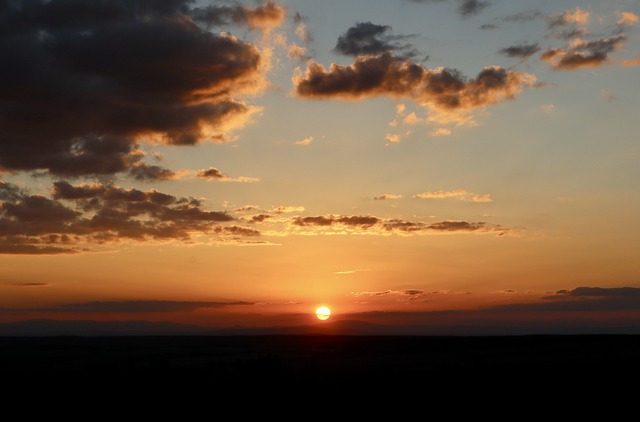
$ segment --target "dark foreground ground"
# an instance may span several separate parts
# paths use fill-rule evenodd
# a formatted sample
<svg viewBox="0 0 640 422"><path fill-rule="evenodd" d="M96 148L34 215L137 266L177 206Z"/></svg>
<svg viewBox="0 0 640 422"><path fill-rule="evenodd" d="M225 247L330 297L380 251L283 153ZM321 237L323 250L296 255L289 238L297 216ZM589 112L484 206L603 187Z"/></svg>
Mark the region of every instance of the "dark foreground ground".
<svg viewBox="0 0 640 422"><path fill-rule="evenodd" d="M412 406L415 401L433 406L456 401L462 407L472 399L499 406L511 403L561 403L582 408L602 404L604 399L616 398L615 409L632 402L637 408L640 377L640 336L536 336L468 337L348 336L313 335L309 336L276 336L64 337L0 337L0 378L5 389L5 403L11 403L6 391L24 396L58 397L75 403L109 397L108 402L147 400L154 396L154 406L191 402L224 405L228 399L269 398L273 400L315 403L360 403L367 408L397 402L399 406Z"/></svg>

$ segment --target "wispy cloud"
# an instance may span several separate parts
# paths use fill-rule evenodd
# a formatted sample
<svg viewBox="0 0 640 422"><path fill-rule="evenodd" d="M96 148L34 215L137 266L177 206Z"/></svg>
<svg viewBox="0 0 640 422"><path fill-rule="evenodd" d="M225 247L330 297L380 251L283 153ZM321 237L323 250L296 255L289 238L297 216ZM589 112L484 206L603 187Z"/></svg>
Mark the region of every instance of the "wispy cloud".
<svg viewBox="0 0 640 422"><path fill-rule="evenodd" d="M377 196L376 196L372 199L377 200L391 200L398 199L402 198L402 195L396 194L382 194Z"/></svg>
<svg viewBox="0 0 640 422"><path fill-rule="evenodd" d="M430 191L424 192L414 195L414 198L423 199L439 199L456 198L463 201L474 202L492 202L492 197L488 194L477 194L460 189L445 191L441 190L437 191Z"/></svg>

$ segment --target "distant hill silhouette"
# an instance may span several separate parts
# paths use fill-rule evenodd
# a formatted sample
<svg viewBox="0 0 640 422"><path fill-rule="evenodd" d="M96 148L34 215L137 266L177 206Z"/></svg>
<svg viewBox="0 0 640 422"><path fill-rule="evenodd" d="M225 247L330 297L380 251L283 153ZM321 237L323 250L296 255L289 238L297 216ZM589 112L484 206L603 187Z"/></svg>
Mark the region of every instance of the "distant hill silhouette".
<svg viewBox="0 0 640 422"><path fill-rule="evenodd" d="M0 323L0 336L137 336L152 335L169 336L192 335L248 336L263 335L376 335L441 336L445 335L462 336L528 335L537 334L611 334L640 335L640 326L595 327L590 325L582 326L577 325L567 326L552 325L535 327L476 325L438 326L397 326L376 324L357 320L333 320L315 324L292 326L250 327L235 327L215 329L193 325L168 322L154 322L137 320L119 321L67 320L36 319L19 322Z"/></svg>

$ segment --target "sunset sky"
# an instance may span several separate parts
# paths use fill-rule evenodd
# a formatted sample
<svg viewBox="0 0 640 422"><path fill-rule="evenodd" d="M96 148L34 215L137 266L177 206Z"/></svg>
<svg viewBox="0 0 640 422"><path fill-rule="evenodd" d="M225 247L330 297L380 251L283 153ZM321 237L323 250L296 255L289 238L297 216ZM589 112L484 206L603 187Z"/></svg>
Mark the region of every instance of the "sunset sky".
<svg viewBox="0 0 640 422"><path fill-rule="evenodd" d="M0 323L38 319L116 321L168 321L214 328L319 324L345 319L448 333L491 327L497 332L640 331L640 0L583 1L543 0L282 0L267 2L160 0L2 0L0 8ZM331 308L331 319L320 322L313 313L321 305Z"/></svg>

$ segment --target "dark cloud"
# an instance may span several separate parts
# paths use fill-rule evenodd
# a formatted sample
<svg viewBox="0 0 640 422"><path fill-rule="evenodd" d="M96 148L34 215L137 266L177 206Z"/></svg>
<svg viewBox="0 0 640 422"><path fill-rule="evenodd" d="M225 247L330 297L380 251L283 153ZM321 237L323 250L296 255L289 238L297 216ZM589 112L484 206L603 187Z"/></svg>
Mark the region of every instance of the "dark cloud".
<svg viewBox="0 0 640 422"><path fill-rule="evenodd" d="M590 311L627 311L631 310L635 311L640 310L640 288L632 287L602 288L598 287L579 287L572 290L562 290L553 295L543 297L544 301L535 303L504 305L493 308L494 311L579 311L583 312Z"/></svg>
<svg viewBox="0 0 640 422"><path fill-rule="evenodd" d="M583 10L576 6L575 10L568 10L564 12L554 14L547 16L547 27L550 31L552 36L558 38L569 39L579 37L585 34L584 26L587 24L590 18L590 12L587 10Z"/></svg>
<svg viewBox="0 0 640 422"><path fill-rule="evenodd" d="M479 14L483 10L491 4L487 1L471 0L459 0L458 3L459 3L458 8L458 13L463 17L473 16Z"/></svg>
<svg viewBox="0 0 640 422"><path fill-rule="evenodd" d="M267 214L259 214L251 217L251 221L254 222L262 222L266 220L267 219L271 218L271 216Z"/></svg>
<svg viewBox="0 0 640 422"><path fill-rule="evenodd" d="M504 48L498 52L509 57L523 58L527 58L537 53L541 49L536 42L535 44L528 44L516 45Z"/></svg>
<svg viewBox="0 0 640 422"><path fill-rule="evenodd" d="M167 173L139 165L141 155L137 144L146 139L169 144L190 145L207 140L224 140L229 131L242 125L254 109L237 98L242 95L255 92L264 82L261 66L263 58L255 46L225 33L212 33L198 26L198 12L189 10L190 0L116 0L108 2L84 0L32 0L23 2L7 1L0 3L0 103L0 169L29 171L45 170L55 175L69 177L118 173L134 168L133 177L165 177ZM281 19L282 9L271 2L259 8L232 7L231 20L253 28L274 25ZM220 12L221 19L228 15Z"/></svg>
<svg viewBox="0 0 640 422"><path fill-rule="evenodd" d="M340 36L335 47L335 51L341 54L352 56L367 55L375 55L388 52L406 50L411 48L410 44L397 43L411 37L412 36L391 35L391 26L374 24L370 22L361 22L348 29L346 33ZM410 52L405 55L410 57L416 53Z"/></svg>
<svg viewBox="0 0 640 422"><path fill-rule="evenodd" d="M458 4L457 13L463 17L473 16L478 14L484 9L490 5L490 1L470 0L456 0ZM409 0L410 2L417 3L442 3L448 0Z"/></svg>
<svg viewBox="0 0 640 422"><path fill-rule="evenodd" d="M442 231L472 231L481 230L486 228L486 223L482 222L475 223L471 223L466 221L445 221L432 224L427 227L431 230Z"/></svg>
<svg viewBox="0 0 640 422"><path fill-rule="evenodd" d="M410 60L402 59L389 54L382 54L377 56L363 56L356 58L353 64L346 66L334 64L328 69L313 61L309 63L305 75L297 75L294 79L295 92L298 96L310 98L326 98L356 99L378 96L390 96L396 98L409 98L452 120L458 119L459 112L470 111L477 108L493 104L505 99L511 99L522 90L523 86L531 85L536 78L531 75L509 71L497 66L486 67L473 79L467 79L456 69L440 68L432 70Z"/></svg>
<svg viewBox="0 0 640 422"><path fill-rule="evenodd" d="M24 192L17 186L0 180L0 200L4 201L15 202L19 200L20 198L24 196Z"/></svg>
<svg viewBox="0 0 640 422"><path fill-rule="evenodd" d="M356 227L370 227L378 223L380 219L376 217L368 216L315 216L311 217L298 217L293 220L293 225L304 226L330 226L335 224L340 225Z"/></svg>
<svg viewBox="0 0 640 422"><path fill-rule="evenodd" d="M572 290L560 290L553 296L547 296L546 299L559 299L564 296L579 297L623 297L640 299L640 288L630 287L604 288L598 287L578 287Z"/></svg>
<svg viewBox="0 0 640 422"><path fill-rule="evenodd" d="M616 36L592 41L583 41L571 43L570 47L566 50L558 49L550 49L544 52L541 56L541 60L546 61L554 68L561 70L573 70L586 67L597 67L607 62L610 53L620 48L623 42L627 40L627 35L621 34Z"/></svg>
<svg viewBox="0 0 640 422"><path fill-rule="evenodd" d="M196 8L191 11L191 15L195 21L206 24L208 27L224 25L231 23L247 25L250 29L263 29L278 26L284 19L286 14L283 7L273 2L269 1L262 5L254 8L242 5L224 6L219 6L215 5L202 8Z"/></svg>
<svg viewBox="0 0 640 422"><path fill-rule="evenodd" d="M260 236L261 232L257 230L244 227L236 226L230 226L226 227L217 227L215 230L216 233L220 233L228 235L239 236Z"/></svg>
<svg viewBox="0 0 640 422"><path fill-rule="evenodd" d="M495 226L482 222L453 221L449 220L428 224L421 222L416 222L397 219L384 219L373 216L341 216L328 215L322 216L295 217L292 221L292 225L303 227L318 227L344 229L382 234L393 232L407 234L424 234L436 232L480 232L484 233L493 232L498 235L508 234L512 230L499 226Z"/></svg>
<svg viewBox="0 0 640 422"><path fill-rule="evenodd" d="M209 179L220 179L225 178L225 176L221 171L214 167L210 167L209 169L205 169L198 172L197 177Z"/></svg>
<svg viewBox="0 0 640 422"><path fill-rule="evenodd" d="M235 220L228 213L202 209L201 201L191 198L180 198L154 190L145 191L95 183L72 185L65 180L53 183L52 198L20 192L15 186L3 182L0 192L12 192L0 204L0 253L33 254L74 253L83 249L83 245L93 245L121 241L126 239L139 241L168 240L190 240L193 234L210 234L222 236L259 236L259 231L235 226L222 227Z"/></svg>
<svg viewBox="0 0 640 422"><path fill-rule="evenodd" d="M521 23L530 21L538 19L544 16L542 12L538 10L529 10L531 11L516 13L518 14L509 15L502 18L503 21L508 22L514 22Z"/></svg>
<svg viewBox="0 0 640 422"><path fill-rule="evenodd" d="M140 181L155 180L168 180L176 178L176 173L169 169L160 166L154 165L150 165L143 163L138 163L131 168L130 168L128 173L135 179Z"/></svg>

